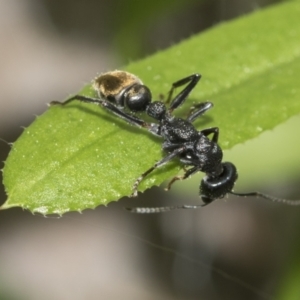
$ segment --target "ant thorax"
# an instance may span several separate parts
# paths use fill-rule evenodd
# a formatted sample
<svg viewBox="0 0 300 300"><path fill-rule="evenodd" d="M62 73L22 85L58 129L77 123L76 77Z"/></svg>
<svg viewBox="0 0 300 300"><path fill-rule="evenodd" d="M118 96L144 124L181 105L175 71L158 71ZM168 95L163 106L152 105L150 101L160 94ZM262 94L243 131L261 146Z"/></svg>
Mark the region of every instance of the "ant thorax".
<svg viewBox="0 0 300 300"><path fill-rule="evenodd" d="M162 122L161 130L161 134L164 139L170 141L170 142L179 143L185 142L193 140L198 137L198 132L193 125L185 120L180 118L176 118L172 117L172 118L165 120L165 122Z"/></svg>

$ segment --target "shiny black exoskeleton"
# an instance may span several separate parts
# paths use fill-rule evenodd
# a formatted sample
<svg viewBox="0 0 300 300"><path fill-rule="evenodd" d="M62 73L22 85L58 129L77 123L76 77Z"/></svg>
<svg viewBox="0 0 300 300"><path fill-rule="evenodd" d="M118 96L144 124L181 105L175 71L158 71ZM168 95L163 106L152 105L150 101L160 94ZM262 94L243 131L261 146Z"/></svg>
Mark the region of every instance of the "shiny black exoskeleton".
<svg viewBox="0 0 300 300"><path fill-rule="evenodd" d="M293 205L298 205L295 201L285 200L276 198L256 192L242 194L233 192L233 188L238 176L236 168L231 162L222 162L223 153L218 144L219 129L216 127L198 130L194 127L193 122L213 106L212 102L203 102L192 107L189 114L185 119L173 116L173 111L182 105L201 78L200 74L194 74L173 83L171 89L165 102L161 101L153 101L150 89L136 76L127 72L118 70L102 74L93 81L93 86L98 95L97 99L77 94L63 103L54 101L50 104L66 104L75 100L95 104L101 106L132 125L144 128L153 134L163 139L162 148L166 155L145 172L139 176L133 185L133 191L131 196L137 196L139 184L149 173L176 158L187 168L183 176L176 176L169 182L168 190L176 180L183 180L199 171L204 172L205 176L200 182L200 195L205 205L218 198L222 198L229 193L241 196L259 196L270 200L283 202ZM145 213L162 212L180 208L198 208L202 205L191 206L187 205L175 207L141 208L130 208L131 212ZM144 112L156 121L155 123L148 123L131 112ZM185 87L173 98L174 89L185 85ZM210 140L209 135L213 136Z"/></svg>

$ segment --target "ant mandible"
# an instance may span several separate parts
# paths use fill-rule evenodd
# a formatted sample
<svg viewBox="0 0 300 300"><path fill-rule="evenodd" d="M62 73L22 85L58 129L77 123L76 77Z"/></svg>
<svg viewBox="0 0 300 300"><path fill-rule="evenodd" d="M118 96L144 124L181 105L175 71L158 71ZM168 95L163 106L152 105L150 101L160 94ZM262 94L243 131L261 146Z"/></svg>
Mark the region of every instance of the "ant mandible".
<svg viewBox="0 0 300 300"><path fill-rule="evenodd" d="M194 127L193 122L213 106L212 102L202 102L192 107L188 115L185 119L173 116L173 111L182 105L202 77L197 73L174 82L168 94L166 101L153 101L150 89L136 76L124 71L116 70L99 75L93 82L93 88L99 94L96 98L79 95L75 95L64 102L52 101L51 105L59 104L64 105L75 100L99 105L132 125L147 129L151 134L163 138L162 149L167 155L138 177L133 185L131 197L137 196L139 184L146 176L156 169L163 166L172 160L176 158L186 167L184 175L174 177L167 186L168 191L176 180L184 180L199 171L204 172L205 176L200 183L200 194L204 205L188 205L164 207L142 208L127 208L130 212L141 213L153 213L164 212L176 209L193 209L202 207L217 199L222 198L229 194L240 196L256 196L290 205L300 205L300 200L293 201L274 197L259 192L241 193L233 193L233 188L238 176L235 165L230 162L222 162L223 153L218 143L219 131L218 127L207 128L199 131ZM156 121L156 123L149 123L130 113L144 112ZM173 97L174 89L185 85L182 91ZM212 139L207 137L212 134Z"/></svg>

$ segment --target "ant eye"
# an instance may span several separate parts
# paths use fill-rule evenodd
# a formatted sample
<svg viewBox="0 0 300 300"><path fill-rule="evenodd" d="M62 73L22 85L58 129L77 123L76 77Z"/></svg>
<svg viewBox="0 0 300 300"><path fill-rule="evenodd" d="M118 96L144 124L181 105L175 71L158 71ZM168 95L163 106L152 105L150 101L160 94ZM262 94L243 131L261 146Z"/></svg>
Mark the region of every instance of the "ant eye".
<svg viewBox="0 0 300 300"><path fill-rule="evenodd" d="M222 173L218 176L205 176L202 180L200 184L200 195L205 205L208 204L217 199L222 198L228 193L231 192L238 177L237 171L235 166L232 163L226 162L221 164L223 168Z"/></svg>
<svg viewBox="0 0 300 300"><path fill-rule="evenodd" d="M125 101L129 109L130 110L134 112L141 111L145 111L149 104L150 104L151 100L152 97L151 92L146 86L138 84L135 84L126 92L125 97Z"/></svg>

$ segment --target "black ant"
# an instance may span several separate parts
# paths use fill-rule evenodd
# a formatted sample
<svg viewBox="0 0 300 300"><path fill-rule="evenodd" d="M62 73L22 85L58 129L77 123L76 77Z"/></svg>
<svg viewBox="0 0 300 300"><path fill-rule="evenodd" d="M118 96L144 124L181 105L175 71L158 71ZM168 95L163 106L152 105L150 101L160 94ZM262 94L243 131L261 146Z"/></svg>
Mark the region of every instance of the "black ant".
<svg viewBox="0 0 300 300"><path fill-rule="evenodd" d="M162 148L167 155L138 177L133 186L131 197L137 196L139 183L151 172L176 158L186 167L184 175L174 177L167 186L168 191L176 180L184 180L199 171L204 172L205 176L200 182L200 195L204 203L203 205L189 205L149 208L127 208L130 212L141 213L154 213L163 212L175 209L193 209L202 207L217 199L222 198L229 194L240 196L255 196L292 205L300 205L300 200L295 201L277 198L259 192L241 193L233 193L233 188L238 176L235 165L230 162L222 162L223 153L218 143L219 127L208 128L198 131L192 123L214 105L210 102L202 102L193 107L185 119L176 117L171 113L183 104L202 76L196 73L173 83L165 102L161 101L152 101L151 91L138 77L128 72L116 70L111 72L104 73L94 79L93 86L94 90L98 93L98 97L94 98L81 95L76 95L64 102L53 101L50 105L59 104L65 105L75 100L98 105L103 107L128 123L140 127L147 129L150 133L163 139ZM144 112L158 122L150 123L145 121L131 113ZM184 89L173 98L174 89L185 85ZM212 139L207 137L212 134Z"/></svg>

